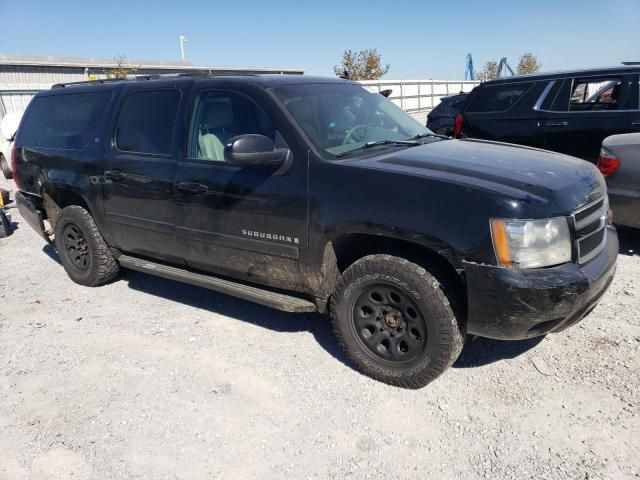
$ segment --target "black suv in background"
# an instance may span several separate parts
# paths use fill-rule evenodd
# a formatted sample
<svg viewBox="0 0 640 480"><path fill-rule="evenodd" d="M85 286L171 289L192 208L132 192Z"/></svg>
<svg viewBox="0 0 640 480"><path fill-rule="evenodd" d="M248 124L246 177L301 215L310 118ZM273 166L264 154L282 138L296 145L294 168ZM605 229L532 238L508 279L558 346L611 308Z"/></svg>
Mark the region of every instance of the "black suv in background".
<svg viewBox="0 0 640 480"><path fill-rule="evenodd" d="M596 163L603 139L611 135L640 131L639 77L640 68L636 66L567 72L538 74L501 78L483 83L472 91L457 122L455 137L464 136L519 144L542 148L574 156Z"/></svg>
<svg viewBox="0 0 640 480"><path fill-rule="evenodd" d="M330 312L339 344L366 374L396 386L422 387L449 367L460 353L467 332L502 339L525 339L572 326L590 312L613 279L618 248L616 230L607 224L606 184L594 165L557 154L475 140L448 140L433 134L390 101L351 81L297 76L178 76L166 78L59 85L34 97L23 118L13 150L14 176L20 191L15 195L22 216L46 241L54 243L66 273L78 284L96 286L113 280L121 266L211 289L290 312Z"/></svg>
<svg viewBox="0 0 640 480"><path fill-rule="evenodd" d="M426 127L436 133L441 135L452 136L454 132L455 116L464 109L464 104L469 94L460 92L460 94L442 97L439 104L428 113L427 118Z"/></svg>

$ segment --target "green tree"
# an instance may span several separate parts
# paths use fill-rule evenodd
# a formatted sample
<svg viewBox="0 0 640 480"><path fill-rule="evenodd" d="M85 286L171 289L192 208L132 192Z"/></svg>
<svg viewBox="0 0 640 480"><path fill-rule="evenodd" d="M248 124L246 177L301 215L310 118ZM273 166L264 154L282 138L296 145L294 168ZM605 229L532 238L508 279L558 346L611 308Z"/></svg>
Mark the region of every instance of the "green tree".
<svg viewBox="0 0 640 480"><path fill-rule="evenodd" d="M382 63L381 56L376 49L367 49L355 52L348 50L344 51L340 65L334 66L334 72L340 76L346 72L351 80L375 80L379 79L389 71L391 65Z"/></svg>

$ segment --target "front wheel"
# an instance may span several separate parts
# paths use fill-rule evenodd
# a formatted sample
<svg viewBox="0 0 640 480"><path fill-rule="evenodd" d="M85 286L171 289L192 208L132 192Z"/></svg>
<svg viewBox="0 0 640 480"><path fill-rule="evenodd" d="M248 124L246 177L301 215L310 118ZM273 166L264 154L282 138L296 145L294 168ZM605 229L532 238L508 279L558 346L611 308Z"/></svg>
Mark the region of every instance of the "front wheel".
<svg viewBox="0 0 640 480"><path fill-rule="evenodd" d="M367 376L389 384L406 388L420 388L431 382L447 369L457 358L464 344L464 333L439 282L423 268L405 259L388 255L371 255L358 260L345 271L337 287L331 302L331 311L333 327L340 344L347 354Z"/></svg>

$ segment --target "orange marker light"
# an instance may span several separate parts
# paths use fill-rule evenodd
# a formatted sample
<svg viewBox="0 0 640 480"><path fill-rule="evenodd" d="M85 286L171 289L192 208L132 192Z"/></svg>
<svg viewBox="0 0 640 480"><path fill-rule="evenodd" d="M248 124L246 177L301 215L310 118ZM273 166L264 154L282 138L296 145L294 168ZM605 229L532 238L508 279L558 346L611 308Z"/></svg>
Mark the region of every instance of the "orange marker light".
<svg viewBox="0 0 640 480"><path fill-rule="evenodd" d="M503 221L496 219L491 219L491 230L495 252L499 265L506 268L512 268L513 266L511 257L508 237L505 224Z"/></svg>

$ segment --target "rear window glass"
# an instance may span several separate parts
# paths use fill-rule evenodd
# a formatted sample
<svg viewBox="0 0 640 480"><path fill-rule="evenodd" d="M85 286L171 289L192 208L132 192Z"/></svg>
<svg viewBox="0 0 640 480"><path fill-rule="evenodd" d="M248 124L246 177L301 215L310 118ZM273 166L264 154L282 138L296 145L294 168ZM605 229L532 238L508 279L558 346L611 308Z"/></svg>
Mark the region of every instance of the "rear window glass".
<svg viewBox="0 0 640 480"><path fill-rule="evenodd" d="M111 92L96 92L35 97L32 102L21 126L17 141L20 146L30 147L81 150L87 146L96 127L105 110L111 96Z"/></svg>
<svg viewBox="0 0 640 480"><path fill-rule="evenodd" d="M142 91L131 94L124 100L119 117L116 139L117 148L122 151L140 153L166 155L170 155L180 96L179 90L159 90L157 91Z"/></svg>
<svg viewBox="0 0 640 480"><path fill-rule="evenodd" d="M533 84L531 83L519 83L517 84L508 84L504 85L488 86L480 88L477 93L470 101L467 110L469 112L496 112L509 110Z"/></svg>

